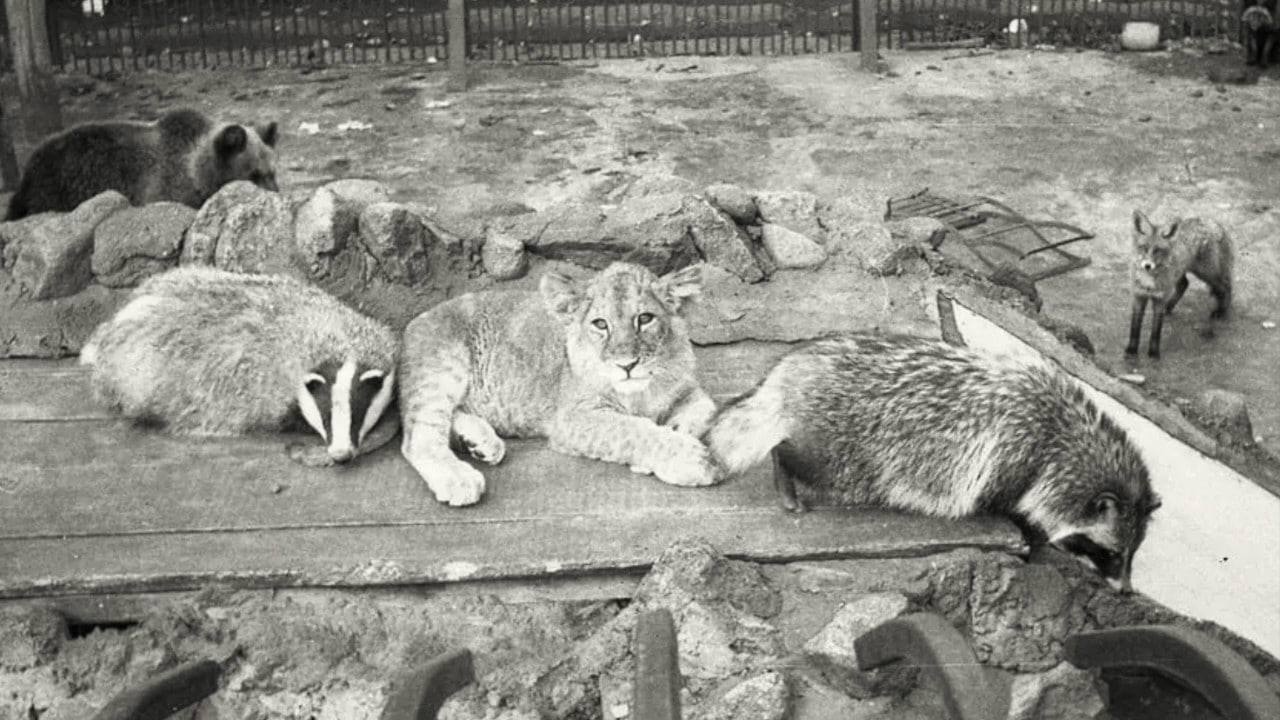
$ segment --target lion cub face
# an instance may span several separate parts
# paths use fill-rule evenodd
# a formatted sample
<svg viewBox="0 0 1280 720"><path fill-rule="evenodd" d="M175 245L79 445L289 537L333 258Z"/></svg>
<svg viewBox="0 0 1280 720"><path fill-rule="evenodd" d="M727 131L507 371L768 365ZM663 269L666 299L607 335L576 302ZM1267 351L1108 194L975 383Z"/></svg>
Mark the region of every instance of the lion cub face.
<svg viewBox="0 0 1280 720"><path fill-rule="evenodd" d="M688 299L701 291L701 268L692 266L659 278L644 267L618 261L585 283L576 283L564 275L549 273L542 278L540 288L546 306L566 327L568 357L574 374L587 385L628 395L648 391L657 380L681 381L692 374L694 360L685 322L680 313Z"/></svg>

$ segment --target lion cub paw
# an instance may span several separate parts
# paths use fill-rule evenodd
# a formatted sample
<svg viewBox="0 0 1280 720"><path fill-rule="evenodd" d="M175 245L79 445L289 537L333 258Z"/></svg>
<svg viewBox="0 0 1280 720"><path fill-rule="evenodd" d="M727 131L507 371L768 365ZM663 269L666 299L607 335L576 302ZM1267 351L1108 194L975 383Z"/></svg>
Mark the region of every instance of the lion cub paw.
<svg viewBox="0 0 1280 720"><path fill-rule="evenodd" d="M719 469L706 446L690 436L680 435L676 442L672 444L670 453L653 467L653 473L661 480L669 484L688 487L709 486L719 481Z"/></svg>
<svg viewBox="0 0 1280 720"><path fill-rule="evenodd" d="M426 463L418 470L439 503L454 506L465 506L477 503L485 491L485 479L482 473L464 462L455 458L448 458Z"/></svg>
<svg viewBox="0 0 1280 720"><path fill-rule="evenodd" d="M499 463L505 455L505 443L496 433L490 424L479 416L458 412L454 417L451 430L457 444L477 460L492 465Z"/></svg>

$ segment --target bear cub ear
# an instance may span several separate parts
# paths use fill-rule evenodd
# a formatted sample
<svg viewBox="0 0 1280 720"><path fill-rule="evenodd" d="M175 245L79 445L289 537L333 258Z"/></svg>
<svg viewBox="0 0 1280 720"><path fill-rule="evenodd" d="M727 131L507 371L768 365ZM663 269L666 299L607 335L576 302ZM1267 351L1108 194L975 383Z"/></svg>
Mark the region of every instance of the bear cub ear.
<svg viewBox="0 0 1280 720"><path fill-rule="evenodd" d="M227 156L241 151L246 147L248 140L246 129L239 125L228 125L218 135L215 141L215 146L220 156Z"/></svg>
<svg viewBox="0 0 1280 720"><path fill-rule="evenodd" d="M270 147L275 147L279 136L278 127L277 122L273 121L263 126L260 126L257 131L264 144Z"/></svg>

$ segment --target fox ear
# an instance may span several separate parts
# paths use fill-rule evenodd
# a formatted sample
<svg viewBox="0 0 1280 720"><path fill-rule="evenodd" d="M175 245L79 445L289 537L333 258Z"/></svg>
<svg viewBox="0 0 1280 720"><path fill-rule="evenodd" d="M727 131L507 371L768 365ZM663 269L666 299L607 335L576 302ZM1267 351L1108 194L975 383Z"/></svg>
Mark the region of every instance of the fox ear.
<svg viewBox="0 0 1280 720"><path fill-rule="evenodd" d="M1140 210L1135 209L1133 215L1133 228L1135 233L1142 235L1148 235L1154 230L1153 225L1147 216Z"/></svg>
<svg viewBox="0 0 1280 720"><path fill-rule="evenodd" d="M1174 220L1162 234L1164 238L1172 238L1176 233L1180 223L1180 220Z"/></svg>

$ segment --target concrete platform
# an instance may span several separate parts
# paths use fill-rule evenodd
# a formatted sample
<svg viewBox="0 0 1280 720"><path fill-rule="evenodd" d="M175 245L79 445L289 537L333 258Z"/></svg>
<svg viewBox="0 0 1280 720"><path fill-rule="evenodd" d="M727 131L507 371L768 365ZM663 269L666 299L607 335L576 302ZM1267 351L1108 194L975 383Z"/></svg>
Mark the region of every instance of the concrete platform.
<svg viewBox="0 0 1280 720"><path fill-rule="evenodd" d="M171 438L114 418L93 403L85 370L70 362L3 361L0 372L0 598L92 593L187 590L215 581L233 587L350 587L576 575L645 569L668 544L685 537L704 536L729 555L756 560L909 556L964 546L1021 551L1022 539L1010 523L995 519L955 522L884 511L821 509L797 517L780 509L765 467L740 480L706 490L671 487L617 465L559 455L538 442L513 443L503 464L487 471L490 489L481 504L464 510L441 507L393 446L341 469L309 469L286 459L281 435L208 441ZM699 350L705 386L720 400L749 388L786 344L745 343Z"/></svg>

